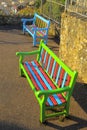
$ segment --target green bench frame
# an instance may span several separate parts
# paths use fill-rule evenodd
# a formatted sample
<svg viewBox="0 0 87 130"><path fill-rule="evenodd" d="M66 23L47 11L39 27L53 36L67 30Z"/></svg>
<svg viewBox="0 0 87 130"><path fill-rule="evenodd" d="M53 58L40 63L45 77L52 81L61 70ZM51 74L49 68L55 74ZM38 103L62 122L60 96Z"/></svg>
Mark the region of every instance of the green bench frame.
<svg viewBox="0 0 87 130"><path fill-rule="evenodd" d="M59 59L44 43L43 39L40 44L39 49L31 52L16 52L16 55L21 57L19 59L19 65L21 77L25 75L28 81L28 82L32 89L39 103L40 107L40 122L44 122L45 121L49 118L54 117L61 115L68 116L69 114L70 98L72 95L73 90L76 80L78 74L77 71L72 71L68 66L64 64L64 62ZM34 62L34 59L33 61L25 62L24 59L25 56L30 56L33 55L37 55L37 59L36 57ZM53 113L46 113L46 111L52 109L56 108L57 107L61 108L61 111L51 112ZM39 84L44 88L39 88ZM43 76L44 74L45 78L43 80ZM47 87L46 89L45 91L45 87ZM60 107L63 106L63 108ZM42 73L42 78L41 76Z"/></svg>

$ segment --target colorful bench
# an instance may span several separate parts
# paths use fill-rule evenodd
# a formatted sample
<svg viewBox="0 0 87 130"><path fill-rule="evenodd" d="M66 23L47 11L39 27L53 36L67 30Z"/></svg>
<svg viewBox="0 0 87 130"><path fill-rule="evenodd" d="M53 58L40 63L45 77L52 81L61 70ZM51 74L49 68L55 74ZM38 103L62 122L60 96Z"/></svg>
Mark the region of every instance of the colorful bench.
<svg viewBox="0 0 87 130"><path fill-rule="evenodd" d="M43 39L44 39L45 43L46 44L47 44L48 36L48 32L50 24L50 20L48 20L39 15L35 13L33 18L29 19L24 18L23 17L21 21L23 22L23 33L28 32L33 38L33 46L34 46L39 43L40 43L40 40Z"/></svg>
<svg viewBox="0 0 87 130"><path fill-rule="evenodd" d="M76 81L77 76L77 72L75 71L73 71L62 62L49 48L45 45L43 39L41 42L38 50L31 52L17 52L16 55L19 56L20 56L19 63L20 72L21 76L26 76L27 79L39 103L40 107L40 121L43 122L49 118L52 117L61 115L68 116L69 113L70 99L71 96L73 91L74 85ZM31 55L37 55L37 59L36 59L32 61L26 61L26 62L23 60L25 56L29 56ZM61 111L57 111L52 113L46 113L47 110L53 109L56 107L57 109L57 107L61 108ZM63 108L60 107L63 106Z"/></svg>

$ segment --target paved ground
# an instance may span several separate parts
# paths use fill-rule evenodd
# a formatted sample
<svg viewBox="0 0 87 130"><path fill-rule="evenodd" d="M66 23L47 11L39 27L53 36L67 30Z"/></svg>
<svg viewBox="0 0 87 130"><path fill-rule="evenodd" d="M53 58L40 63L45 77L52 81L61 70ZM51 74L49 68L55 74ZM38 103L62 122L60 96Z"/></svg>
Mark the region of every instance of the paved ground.
<svg viewBox="0 0 87 130"><path fill-rule="evenodd" d="M14 27L0 26L0 130L68 130L66 129L73 130L87 130L87 84L80 83L76 83L73 95L71 99L70 110L70 115L69 119L65 119L64 122L59 122L58 118L49 120L46 124L40 124L39 119L39 106L37 101L34 95L25 78L20 77L19 74L18 69L19 71L18 64L18 57L14 54L18 51L29 51L37 49L39 47L33 47L32 44L32 39L31 37L27 35L23 35L21 29L17 27L17 28ZM48 46L58 55L59 46L58 44L53 38L49 37Z"/></svg>

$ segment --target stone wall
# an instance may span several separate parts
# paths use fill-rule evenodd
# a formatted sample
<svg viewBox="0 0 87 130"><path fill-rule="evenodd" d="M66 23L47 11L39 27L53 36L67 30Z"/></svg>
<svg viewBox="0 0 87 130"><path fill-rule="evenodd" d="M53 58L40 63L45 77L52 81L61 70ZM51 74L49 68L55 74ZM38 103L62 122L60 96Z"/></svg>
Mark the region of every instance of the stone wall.
<svg viewBox="0 0 87 130"><path fill-rule="evenodd" d="M21 18L25 17L26 18L30 18L34 16L30 15L32 16L28 15L26 16L16 15L0 15L0 25L18 25L22 24L21 19Z"/></svg>
<svg viewBox="0 0 87 130"><path fill-rule="evenodd" d="M7 16L9 15L5 16L7 15L3 16L5 15L0 15L0 25L13 24L13 25L18 24L22 23L21 22L21 17L19 16L14 16L16 15L12 16Z"/></svg>
<svg viewBox="0 0 87 130"><path fill-rule="evenodd" d="M68 66L74 70L77 70L78 72L78 79L81 79L79 80L85 83L87 83L87 19L86 19L72 15L68 13L63 13L62 15L61 26L60 43L59 56Z"/></svg>

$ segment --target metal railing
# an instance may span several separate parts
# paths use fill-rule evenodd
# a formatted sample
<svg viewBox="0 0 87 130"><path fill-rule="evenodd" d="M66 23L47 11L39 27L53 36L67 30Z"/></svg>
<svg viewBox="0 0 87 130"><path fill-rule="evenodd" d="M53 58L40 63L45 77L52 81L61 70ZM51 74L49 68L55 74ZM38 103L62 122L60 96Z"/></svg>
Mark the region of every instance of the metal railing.
<svg viewBox="0 0 87 130"><path fill-rule="evenodd" d="M46 1L43 5L43 0L41 0L41 14L46 17L53 21L54 22L58 24L60 24L61 17L61 13L64 12L65 8L65 5L60 1L62 0L46 0Z"/></svg>
<svg viewBox="0 0 87 130"><path fill-rule="evenodd" d="M79 15L87 18L87 0L66 0L65 3L65 11L72 12Z"/></svg>

